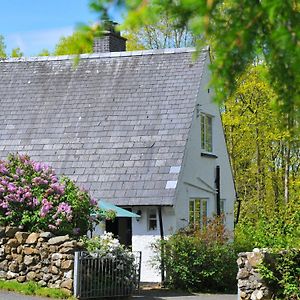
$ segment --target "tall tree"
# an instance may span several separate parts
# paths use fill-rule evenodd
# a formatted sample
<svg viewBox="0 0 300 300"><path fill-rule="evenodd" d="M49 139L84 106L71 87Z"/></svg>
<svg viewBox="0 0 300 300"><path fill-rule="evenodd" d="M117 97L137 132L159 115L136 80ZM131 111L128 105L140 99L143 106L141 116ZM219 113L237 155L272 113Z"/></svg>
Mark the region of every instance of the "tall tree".
<svg viewBox="0 0 300 300"><path fill-rule="evenodd" d="M196 40L192 33L187 26L181 27L177 27L175 21L170 18L166 14L161 17L159 21L152 24L147 24L140 28L127 30L125 33L125 36L128 40L128 50L147 49L177 48L195 46L195 42Z"/></svg>
<svg viewBox="0 0 300 300"><path fill-rule="evenodd" d="M248 67L246 72L238 78L236 91L226 102L222 117L226 135L228 148L232 164L238 194L242 204L241 215L243 219L257 220L261 212L271 215L275 215L290 203L299 202L300 186L300 154L298 138L294 137L288 129L283 130L278 120L278 114L271 109L271 103L277 100L278 96L267 80L267 68L262 65Z"/></svg>

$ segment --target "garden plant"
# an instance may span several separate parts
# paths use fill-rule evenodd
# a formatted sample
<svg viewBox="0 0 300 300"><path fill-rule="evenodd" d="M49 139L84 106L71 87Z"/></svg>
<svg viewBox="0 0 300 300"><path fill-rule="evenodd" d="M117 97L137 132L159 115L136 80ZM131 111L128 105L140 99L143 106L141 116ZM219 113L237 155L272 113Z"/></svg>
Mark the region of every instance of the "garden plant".
<svg viewBox="0 0 300 300"><path fill-rule="evenodd" d="M64 176L59 179L54 170L49 166L43 163L32 161L28 155L11 154L6 161L0 160L0 225L5 226L9 225L19 227L26 231L50 231L56 234L84 235L92 226L94 222L105 218L105 213L99 209L95 200L91 198L87 191L76 186L72 180Z"/></svg>

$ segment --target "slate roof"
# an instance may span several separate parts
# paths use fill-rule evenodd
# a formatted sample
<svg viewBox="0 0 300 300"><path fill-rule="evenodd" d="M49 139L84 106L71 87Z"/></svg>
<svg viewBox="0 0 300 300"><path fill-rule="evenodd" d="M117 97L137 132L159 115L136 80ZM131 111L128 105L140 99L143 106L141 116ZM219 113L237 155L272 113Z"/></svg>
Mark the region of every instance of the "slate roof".
<svg viewBox="0 0 300 300"><path fill-rule="evenodd" d="M5 158L8 153L28 153L34 160L46 162L53 166L58 174L68 175L90 191L92 196L104 199L118 205L173 205L175 196L174 182L178 179L178 168L170 168L181 165L200 83L207 51L203 51L196 62L191 59L193 49L177 49L106 53L82 55L78 66L75 67L72 57L43 57L24 59L10 59L0 62L0 158Z"/></svg>

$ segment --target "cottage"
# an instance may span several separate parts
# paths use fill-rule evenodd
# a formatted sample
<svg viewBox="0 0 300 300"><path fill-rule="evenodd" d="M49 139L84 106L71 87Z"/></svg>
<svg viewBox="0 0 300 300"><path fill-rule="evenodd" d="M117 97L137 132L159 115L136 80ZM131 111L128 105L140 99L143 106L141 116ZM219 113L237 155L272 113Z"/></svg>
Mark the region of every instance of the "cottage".
<svg viewBox="0 0 300 300"><path fill-rule="evenodd" d="M117 234L122 242L136 250L142 251L142 282L160 281L160 275L148 264L153 254L150 245L156 239L167 236L190 223L204 224L206 218L220 212L224 212L227 227L233 230L233 208L235 193L233 180L218 108L212 101L213 92L208 86L210 74L208 68L210 61L208 48L202 51L197 60L193 60L194 49L186 48L125 52L125 39L113 30L95 42L95 54L81 55L79 64L75 67L73 58L68 56L9 59L0 62L0 158L4 158L11 152L27 153L35 160L47 162L55 168L58 174L65 174L90 191L93 197L115 204L139 214L141 218L119 218L113 223L107 223L107 229Z"/></svg>

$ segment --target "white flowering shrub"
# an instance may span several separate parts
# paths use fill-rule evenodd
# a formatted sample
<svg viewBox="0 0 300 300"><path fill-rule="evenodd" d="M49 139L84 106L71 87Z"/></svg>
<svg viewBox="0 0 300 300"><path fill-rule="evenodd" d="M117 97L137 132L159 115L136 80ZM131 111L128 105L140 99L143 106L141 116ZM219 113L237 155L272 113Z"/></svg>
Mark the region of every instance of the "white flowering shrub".
<svg viewBox="0 0 300 300"><path fill-rule="evenodd" d="M104 235L91 238L84 238L83 240L85 247L88 251L90 256L100 260L100 272L95 271L95 273L89 275L97 285L104 285L108 290L112 287L118 286L126 295L131 295L137 283L138 277L137 279L138 264L136 264L134 254L128 249L126 249L124 245L120 244L119 240L113 237L112 233L107 232ZM112 296L111 291L107 293ZM102 284L98 283L102 281Z"/></svg>
<svg viewBox="0 0 300 300"><path fill-rule="evenodd" d="M86 249L91 253L97 254L98 257L103 257L119 259L126 259L130 260L135 258L132 252L127 249L126 249L124 245L120 244L119 240L115 238L111 232L105 232L102 236L98 236L91 238L84 238L83 242L84 242Z"/></svg>

